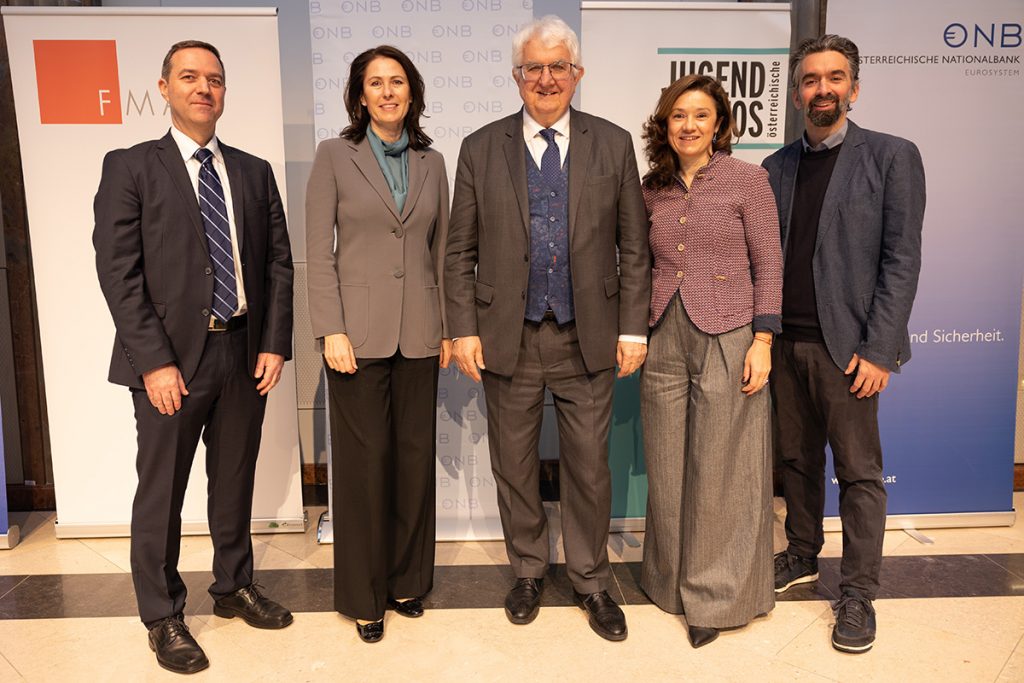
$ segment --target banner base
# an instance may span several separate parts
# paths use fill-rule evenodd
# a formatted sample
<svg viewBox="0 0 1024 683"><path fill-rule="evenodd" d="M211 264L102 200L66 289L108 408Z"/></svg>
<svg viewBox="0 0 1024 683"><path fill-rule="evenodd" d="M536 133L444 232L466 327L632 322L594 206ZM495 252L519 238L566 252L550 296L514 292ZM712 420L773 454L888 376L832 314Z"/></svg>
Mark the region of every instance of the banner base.
<svg viewBox="0 0 1024 683"><path fill-rule="evenodd" d="M0 550L11 549L18 545L20 538L19 526L11 525L6 534L0 534Z"/></svg>
<svg viewBox="0 0 1024 683"><path fill-rule="evenodd" d="M1013 526L1015 522L1016 512L1012 510L1001 512L950 513L891 515L887 515L885 529L890 530L941 528L955 528ZM841 522L839 517L825 517L823 525L825 532L832 532L841 531Z"/></svg>
<svg viewBox="0 0 1024 683"><path fill-rule="evenodd" d="M325 511L320 516L317 529L317 544L333 544L333 524L330 516L329 511Z"/></svg>
<svg viewBox="0 0 1024 683"><path fill-rule="evenodd" d="M130 523L96 524L63 524L58 521L55 525L56 539L124 537L130 537ZM301 517L251 519L250 533L255 534L278 533L303 533L306 528L305 511ZM182 522L182 536L209 535L209 527L206 521Z"/></svg>

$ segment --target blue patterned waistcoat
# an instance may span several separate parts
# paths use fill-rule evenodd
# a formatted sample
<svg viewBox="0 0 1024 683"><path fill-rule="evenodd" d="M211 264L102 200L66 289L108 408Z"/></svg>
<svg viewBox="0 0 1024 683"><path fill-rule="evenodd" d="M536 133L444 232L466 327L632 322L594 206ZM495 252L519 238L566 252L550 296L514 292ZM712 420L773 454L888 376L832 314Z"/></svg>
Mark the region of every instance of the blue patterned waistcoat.
<svg viewBox="0 0 1024 683"><path fill-rule="evenodd" d="M573 321L575 316L572 295L572 286L569 257L568 216L568 187L569 157L562 166L557 184L553 186L546 182L528 149L526 153L530 222L530 267L525 318L538 323L550 307L560 325Z"/></svg>

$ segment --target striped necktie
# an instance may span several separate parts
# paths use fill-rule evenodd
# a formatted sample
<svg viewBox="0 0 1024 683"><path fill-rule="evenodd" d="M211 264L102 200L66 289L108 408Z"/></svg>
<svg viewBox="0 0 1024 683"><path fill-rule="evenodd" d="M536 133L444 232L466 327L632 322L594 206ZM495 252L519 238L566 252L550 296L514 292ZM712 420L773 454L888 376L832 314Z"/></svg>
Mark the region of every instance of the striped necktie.
<svg viewBox="0 0 1024 683"><path fill-rule="evenodd" d="M227 209L222 184L213 165L213 154L209 149L199 148L194 156L201 164L199 175L199 202L215 279L211 309L215 317L223 322L227 322L238 308L237 289Z"/></svg>

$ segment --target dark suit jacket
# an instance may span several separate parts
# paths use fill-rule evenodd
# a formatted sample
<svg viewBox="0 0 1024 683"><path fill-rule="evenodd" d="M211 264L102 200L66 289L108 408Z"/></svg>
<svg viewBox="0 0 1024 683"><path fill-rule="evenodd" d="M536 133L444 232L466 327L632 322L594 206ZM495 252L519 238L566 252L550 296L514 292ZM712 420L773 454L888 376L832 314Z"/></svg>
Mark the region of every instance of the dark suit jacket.
<svg viewBox="0 0 1024 683"><path fill-rule="evenodd" d="M314 337L321 339L328 334L347 333L357 358L388 358L399 349L406 358L421 358L439 355L444 328L443 265L449 218L448 180L442 155L433 149L408 150L408 195L400 215L384 176L366 138L359 143L337 138L320 143L306 190L307 276L310 318Z"/></svg>
<svg viewBox="0 0 1024 683"><path fill-rule="evenodd" d="M142 373L167 363L177 364L187 384L193 377L206 342L213 288L213 272L196 194L175 141L169 133L161 139L110 152L104 159L101 180L94 202L95 224L93 236L99 281L113 318L116 334L109 373L110 382L142 389ZM283 207L269 163L218 141L228 173L248 310L248 367L253 371L259 351L291 357L293 269Z"/></svg>
<svg viewBox="0 0 1024 683"><path fill-rule="evenodd" d="M516 367L529 278L530 224L522 111L483 127L464 140L459 157L448 242L445 277L448 322L452 337L480 335L487 371L510 377ZM602 119L574 110L570 114L569 179L569 248L576 322L581 351L588 373L614 367L618 334L647 335L650 297L650 258L647 240L647 221L630 133Z"/></svg>
<svg viewBox="0 0 1024 683"><path fill-rule="evenodd" d="M812 265L818 313L825 343L835 364L845 370L854 353L895 372L911 357L908 323L916 292L921 262L921 239L925 200L925 176L918 147L906 139L862 129L851 121L828 187L822 207ZM783 255L786 251L790 212L803 141L796 140L764 160L779 211Z"/></svg>

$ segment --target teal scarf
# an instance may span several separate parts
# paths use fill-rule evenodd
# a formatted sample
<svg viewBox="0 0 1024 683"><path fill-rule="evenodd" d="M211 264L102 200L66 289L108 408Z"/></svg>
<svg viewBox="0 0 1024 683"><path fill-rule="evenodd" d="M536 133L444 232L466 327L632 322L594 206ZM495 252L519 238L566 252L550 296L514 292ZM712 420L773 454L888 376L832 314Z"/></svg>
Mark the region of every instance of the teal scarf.
<svg viewBox="0 0 1024 683"><path fill-rule="evenodd" d="M408 191L408 157L407 150L409 142L407 131L403 129L401 137L393 143L385 143L368 125L367 130L367 137L374 155L387 182L399 214L403 211Z"/></svg>

